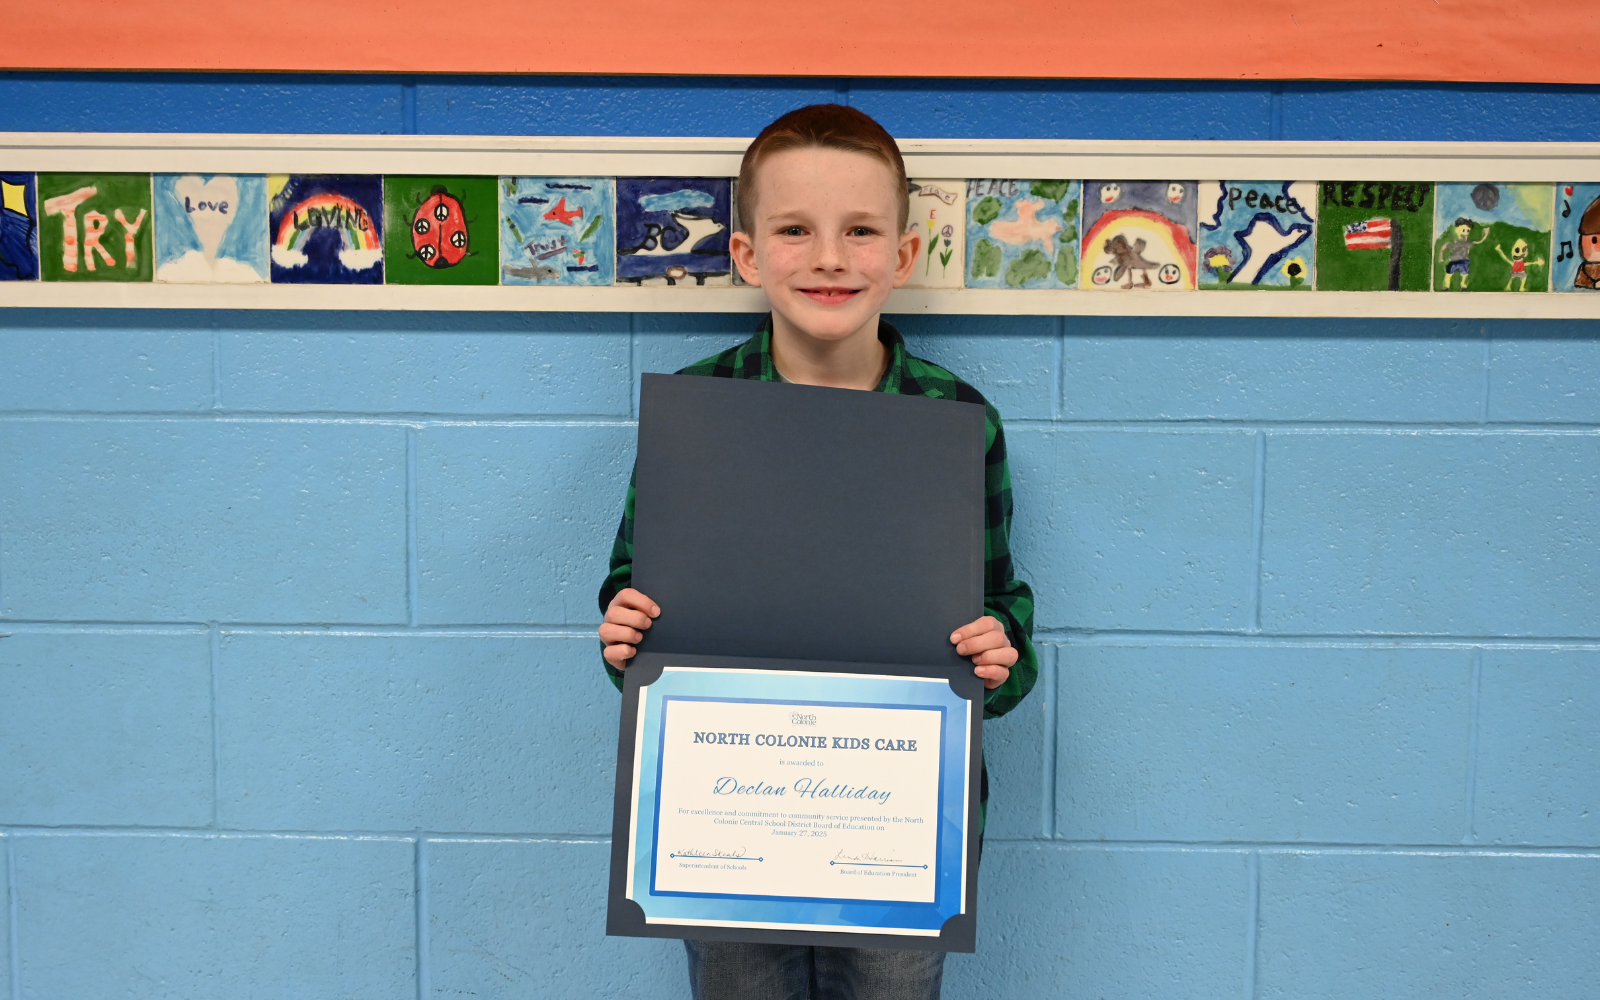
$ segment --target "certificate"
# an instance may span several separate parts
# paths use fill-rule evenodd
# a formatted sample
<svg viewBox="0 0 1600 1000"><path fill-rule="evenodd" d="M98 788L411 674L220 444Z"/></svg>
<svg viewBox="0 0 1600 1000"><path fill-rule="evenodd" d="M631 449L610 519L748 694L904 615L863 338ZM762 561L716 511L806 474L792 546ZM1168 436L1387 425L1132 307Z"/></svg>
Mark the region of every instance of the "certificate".
<svg viewBox="0 0 1600 1000"><path fill-rule="evenodd" d="M981 743L981 684L967 671L944 677L881 664L843 664L641 653L627 672L614 830L609 933L836 945L972 950L975 875L976 783L973 748Z"/></svg>

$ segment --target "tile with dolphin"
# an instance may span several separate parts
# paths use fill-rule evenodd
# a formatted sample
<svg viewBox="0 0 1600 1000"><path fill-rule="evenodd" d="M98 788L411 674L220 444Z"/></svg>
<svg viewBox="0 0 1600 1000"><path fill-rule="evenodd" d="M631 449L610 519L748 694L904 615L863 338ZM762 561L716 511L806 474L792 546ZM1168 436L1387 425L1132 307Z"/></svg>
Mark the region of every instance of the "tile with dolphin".
<svg viewBox="0 0 1600 1000"><path fill-rule="evenodd" d="M42 173L37 175L37 196L40 215L40 262L43 281L150 282L153 274L150 173Z"/></svg>
<svg viewBox="0 0 1600 1000"><path fill-rule="evenodd" d="M966 183L966 288L1078 288L1078 220L1081 183L1075 180L969 179Z"/></svg>
<svg viewBox="0 0 1600 1000"><path fill-rule="evenodd" d="M966 181L961 179L909 179L908 186L910 206L907 227L908 232L916 232L920 237L918 260L905 287L938 288L961 288L965 285L966 257L965 242L967 223L966 200Z"/></svg>
<svg viewBox="0 0 1600 1000"><path fill-rule="evenodd" d="M731 285L729 238L731 231L731 182L729 178L675 178L617 178L616 183L616 283L640 285Z"/></svg>
<svg viewBox="0 0 1600 1000"><path fill-rule="evenodd" d="M154 281L168 283L261 283L269 281L266 178L262 175L155 174L153 184L156 267Z"/></svg>
<svg viewBox="0 0 1600 1000"><path fill-rule="evenodd" d="M382 225L383 210L382 177L369 175L277 175L268 176L271 278L274 283L331 284L382 284L384 279Z"/></svg>
<svg viewBox="0 0 1600 1000"><path fill-rule="evenodd" d="M1202 181L1199 185L1198 205L1200 241L1198 259L1199 289L1242 290L1265 289L1312 290L1315 261L1316 182L1296 182Z"/></svg>
<svg viewBox="0 0 1600 1000"><path fill-rule="evenodd" d="M384 176L384 263L386 284L498 285L498 178L486 176Z"/></svg>
<svg viewBox="0 0 1600 1000"><path fill-rule="evenodd" d="M1080 286L1087 289L1124 291L1131 290L1186 291L1196 288L1197 182L1189 181L1084 180L1081 212L1083 235Z"/></svg>
<svg viewBox="0 0 1600 1000"><path fill-rule="evenodd" d="M0 281L38 280L39 276L39 234L36 178L32 173L0 172Z"/></svg>
<svg viewBox="0 0 1600 1000"><path fill-rule="evenodd" d="M1438 183L1435 193L1434 290L1540 292L1549 290L1554 189L1547 183L1446 183Z"/></svg>
<svg viewBox="0 0 1600 1000"><path fill-rule="evenodd" d="M615 183L610 177L558 177L508 176L499 178L501 283L509 285L611 285L615 279Z"/></svg>
<svg viewBox="0 0 1600 1000"><path fill-rule="evenodd" d="M1563 292L1600 291L1600 183L1567 182L1557 186L1554 193L1554 261L1551 273L1553 290Z"/></svg>

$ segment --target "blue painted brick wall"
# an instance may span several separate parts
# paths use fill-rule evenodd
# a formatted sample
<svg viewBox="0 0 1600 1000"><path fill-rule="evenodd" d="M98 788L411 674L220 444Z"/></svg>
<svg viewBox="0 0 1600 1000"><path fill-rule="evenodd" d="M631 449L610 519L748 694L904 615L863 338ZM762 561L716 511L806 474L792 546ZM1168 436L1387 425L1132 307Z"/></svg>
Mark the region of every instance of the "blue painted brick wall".
<svg viewBox="0 0 1600 1000"><path fill-rule="evenodd" d="M594 598L630 463L639 374L674 369L742 339L753 316L478 315L12 310L0 314L0 941L12 1000L97 996L232 997L686 996L675 944L603 937L601 913L617 699L594 655ZM901 321L914 350L964 373L1008 418L1016 484L1018 561L1038 591L1043 674L1033 697L986 733L995 790L983 873L980 953L949 960L948 997L1586 997L1600 967L1600 322L1286 321L922 317ZM906 136L1524 140L1589 138L1600 123L1600 92L1590 88L1246 83L339 77L0 74L0 129L744 135L800 102L844 99Z"/></svg>

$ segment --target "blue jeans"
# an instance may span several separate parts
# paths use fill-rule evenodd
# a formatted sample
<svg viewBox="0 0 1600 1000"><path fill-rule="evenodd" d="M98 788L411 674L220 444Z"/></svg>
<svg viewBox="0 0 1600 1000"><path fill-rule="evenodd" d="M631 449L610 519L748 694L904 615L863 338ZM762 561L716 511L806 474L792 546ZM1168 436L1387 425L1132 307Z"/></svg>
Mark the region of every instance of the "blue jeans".
<svg viewBox="0 0 1600 1000"><path fill-rule="evenodd" d="M693 1000L911 1000L939 1000L945 953L915 950L837 948L685 940Z"/></svg>

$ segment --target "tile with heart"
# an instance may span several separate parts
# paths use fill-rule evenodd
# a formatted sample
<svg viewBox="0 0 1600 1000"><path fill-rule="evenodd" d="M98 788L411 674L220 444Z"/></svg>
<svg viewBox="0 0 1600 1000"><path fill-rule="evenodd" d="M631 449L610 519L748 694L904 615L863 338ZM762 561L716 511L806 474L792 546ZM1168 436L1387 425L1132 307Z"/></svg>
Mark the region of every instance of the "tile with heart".
<svg viewBox="0 0 1600 1000"><path fill-rule="evenodd" d="M615 187L611 177L510 177L499 178L500 218L500 261L501 283L511 285L611 285L615 275Z"/></svg>
<svg viewBox="0 0 1600 1000"><path fill-rule="evenodd" d="M1078 223L1081 183L1075 180L970 179L966 183L966 288L1078 288Z"/></svg>
<svg viewBox="0 0 1600 1000"><path fill-rule="evenodd" d="M153 178L155 267L155 281L169 283L260 283L269 281L266 178L260 175L155 174Z"/></svg>
<svg viewBox="0 0 1600 1000"><path fill-rule="evenodd" d="M370 175L270 175L266 184L269 201L271 274L273 283L332 284L382 284L384 279L382 228L382 177Z"/></svg>
<svg viewBox="0 0 1600 1000"><path fill-rule="evenodd" d="M1548 183L1453 183L1438 183L1435 193L1434 290L1447 291L1543 292L1549 288L1554 190Z"/></svg>
<svg viewBox="0 0 1600 1000"><path fill-rule="evenodd" d="M1315 284L1318 290L1355 291L1401 290L1424 291L1431 289L1434 185L1428 182L1323 182L1318 185Z"/></svg>
<svg viewBox="0 0 1600 1000"><path fill-rule="evenodd" d="M36 179L32 173L0 172L0 281L38 280L39 275L39 234Z"/></svg>
<svg viewBox="0 0 1600 1000"><path fill-rule="evenodd" d="M1314 286L1316 182L1273 182L1201 181L1199 187L1199 287L1203 289L1249 290L1262 289L1308 290Z"/></svg>
<svg viewBox="0 0 1600 1000"><path fill-rule="evenodd" d="M1196 275L1197 183L1192 181L1087 180L1083 182L1082 221L1083 234L1081 288L1121 291L1135 290L1184 291L1195 289Z"/></svg>
<svg viewBox="0 0 1600 1000"><path fill-rule="evenodd" d="M966 265L965 239L967 226L966 207L966 181L958 179L909 179L908 186L910 206L906 231L917 233L920 238L917 262L905 287L938 288L963 288Z"/></svg>
<svg viewBox="0 0 1600 1000"><path fill-rule="evenodd" d="M1558 184L1555 193L1554 233L1555 251L1551 286L1558 292L1600 291L1600 183L1575 183Z"/></svg>
<svg viewBox="0 0 1600 1000"><path fill-rule="evenodd" d="M729 245L731 218L731 183L729 178L618 178L616 182L616 284L698 286L731 284Z"/></svg>
<svg viewBox="0 0 1600 1000"><path fill-rule="evenodd" d="M498 210L497 177L385 175L383 185L384 211L384 262L386 284L494 285L498 283Z"/></svg>
<svg viewBox="0 0 1600 1000"><path fill-rule="evenodd" d="M40 211L40 264L44 281L93 281L148 282L153 278L151 207L151 175L142 173L79 174L73 173L42 173L37 176L37 194Z"/></svg>

